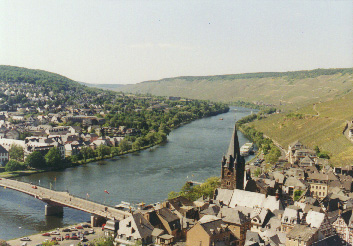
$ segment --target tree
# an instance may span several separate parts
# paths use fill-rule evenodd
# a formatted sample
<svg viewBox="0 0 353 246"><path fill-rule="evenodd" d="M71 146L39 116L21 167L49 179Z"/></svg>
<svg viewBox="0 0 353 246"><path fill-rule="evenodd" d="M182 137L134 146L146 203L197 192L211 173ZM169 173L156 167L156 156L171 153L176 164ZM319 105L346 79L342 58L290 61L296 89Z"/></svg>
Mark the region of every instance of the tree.
<svg viewBox="0 0 353 246"><path fill-rule="evenodd" d="M10 149L9 151L9 155L10 159L16 160L19 161L23 161L24 157L24 152L23 147L22 147L18 145L13 144Z"/></svg>
<svg viewBox="0 0 353 246"><path fill-rule="evenodd" d="M26 167L24 165L19 162L15 160L11 160L9 161L8 161L5 167L5 171L9 172L12 171L22 170Z"/></svg>
<svg viewBox="0 0 353 246"><path fill-rule="evenodd" d="M54 147L55 148L51 148L45 156L45 159L48 167L51 167L57 169L61 168L63 163L62 161L61 154L58 148Z"/></svg>
<svg viewBox="0 0 353 246"><path fill-rule="evenodd" d="M35 151L29 155L28 156L26 159L25 164L30 167L35 168L41 168L46 167L46 162L42 154L38 151Z"/></svg>
<svg viewBox="0 0 353 246"><path fill-rule="evenodd" d="M139 139L138 137L132 145L132 148L134 151L139 150L143 147L143 141L141 137L139 137Z"/></svg>
<svg viewBox="0 0 353 246"><path fill-rule="evenodd" d="M5 240L1 240L0 238L0 246L10 246L10 244L8 244Z"/></svg>
<svg viewBox="0 0 353 246"><path fill-rule="evenodd" d="M98 146L96 150L97 156L101 158L105 158L103 157L110 154L110 148L107 146L102 144Z"/></svg>
<svg viewBox="0 0 353 246"><path fill-rule="evenodd" d="M115 156L119 155L119 148L115 147L114 146L111 150L111 155L112 157Z"/></svg>
<svg viewBox="0 0 353 246"><path fill-rule="evenodd" d="M298 201L304 191L300 190L295 190L294 193L294 201Z"/></svg>
<svg viewBox="0 0 353 246"><path fill-rule="evenodd" d="M119 144L119 148L121 152L125 152L129 150L130 149L130 145L128 141L129 140L123 139Z"/></svg>
<svg viewBox="0 0 353 246"><path fill-rule="evenodd" d="M94 157L94 152L90 147L86 146L85 146L80 150L82 151L80 151L85 162L86 162L87 159L90 158Z"/></svg>

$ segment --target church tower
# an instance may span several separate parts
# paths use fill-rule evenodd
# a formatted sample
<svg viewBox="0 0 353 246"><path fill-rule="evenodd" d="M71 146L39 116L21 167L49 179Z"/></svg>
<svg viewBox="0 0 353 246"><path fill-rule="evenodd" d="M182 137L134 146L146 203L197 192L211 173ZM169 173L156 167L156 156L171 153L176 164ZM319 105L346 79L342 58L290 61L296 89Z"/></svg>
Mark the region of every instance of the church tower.
<svg viewBox="0 0 353 246"><path fill-rule="evenodd" d="M240 155L240 150L236 127L235 125L234 130L228 150L227 155L222 157L221 172L221 189L229 189L231 190L236 189L244 189L244 183L245 165L245 161L244 157Z"/></svg>

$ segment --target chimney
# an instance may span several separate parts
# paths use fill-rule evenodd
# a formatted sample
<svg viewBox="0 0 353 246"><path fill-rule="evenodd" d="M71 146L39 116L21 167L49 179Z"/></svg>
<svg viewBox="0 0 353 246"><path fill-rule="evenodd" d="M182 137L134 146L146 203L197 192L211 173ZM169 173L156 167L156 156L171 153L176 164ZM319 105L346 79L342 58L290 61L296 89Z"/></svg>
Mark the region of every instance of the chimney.
<svg viewBox="0 0 353 246"><path fill-rule="evenodd" d="M280 200L279 199L279 190L277 189L275 194L276 198L276 201Z"/></svg>

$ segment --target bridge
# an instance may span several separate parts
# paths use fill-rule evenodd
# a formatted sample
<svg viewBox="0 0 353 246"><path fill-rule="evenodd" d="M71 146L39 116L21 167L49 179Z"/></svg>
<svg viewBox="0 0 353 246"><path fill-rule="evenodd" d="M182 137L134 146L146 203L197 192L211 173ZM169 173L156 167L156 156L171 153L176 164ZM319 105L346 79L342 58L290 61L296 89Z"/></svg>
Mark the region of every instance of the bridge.
<svg viewBox="0 0 353 246"><path fill-rule="evenodd" d="M69 192L56 191L39 186L37 186L24 182L8 179L1 178L0 181L0 186L27 194L41 200L46 203L45 208L45 216L56 215L63 215L63 207L68 207L83 211L91 214L91 222L92 226L96 226L103 222L104 223L107 219L120 220L125 219L131 215L129 212L123 211L115 208L74 196L68 193Z"/></svg>

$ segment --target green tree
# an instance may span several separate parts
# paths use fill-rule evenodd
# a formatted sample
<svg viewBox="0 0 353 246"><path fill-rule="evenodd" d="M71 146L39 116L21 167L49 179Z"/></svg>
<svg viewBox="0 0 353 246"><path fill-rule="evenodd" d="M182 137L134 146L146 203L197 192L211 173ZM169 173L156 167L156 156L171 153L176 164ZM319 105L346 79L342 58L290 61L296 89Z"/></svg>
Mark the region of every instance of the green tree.
<svg viewBox="0 0 353 246"><path fill-rule="evenodd" d="M144 145L143 142L142 138L140 137L138 138L133 142L132 146L132 150L137 151L135 150L140 150L143 146Z"/></svg>
<svg viewBox="0 0 353 246"><path fill-rule="evenodd" d="M51 148L45 156L45 159L48 167L51 167L55 169L59 169L63 167L63 164L61 154L58 148L54 147L55 148Z"/></svg>
<svg viewBox="0 0 353 246"><path fill-rule="evenodd" d="M114 241L114 238L111 236L107 237L103 237L96 239L91 243L88 245L92 246L90 245L99 246L113 246L114 244L113 245Z"/></svg>
<svg viewBox="0 0 353 246"><path fill-rule="evenodd" d="M33 168L41 168L46 167L46 163L45 159L42 154L38 151L35 151L29 155L28 156L26 159L25 164L30 167Z"/></svg>
<svg viewBox="0 0 353 246"><path fill-rule="evenodd" d="M294 201L298 201L304 191L300 190L295 190L294 193Z"/></svg>
<svg viewBox="0 0 353 246"><path fill-rule="evenodd" d="M89 146L85 146L83 147L82 147L81 151L80 151L85 162L86 162L87 159L95 157L94 156L94 152Z"/></svg>
<svg viewBox="0 0 353 246"><path fill-rule="evenodd" d="M192 201L194 201L203 196L210 197L212 197L215 189L219 187L220 183L220 181L219 177L211 177L206 180L203 184L194 186L187 182L181 189L180 192L175 192L173 191L168 194L168 199L171 199L176 197L181 196L185 197Z"/></svg>
<svg viewBox="0 0 353 246"><path fill-rule="evenodd" d="M112 157L115 156L119 155L119 148L117 147L112 147L111 151L111 155Z"/></svg>
<svg viewBox="0 0 353 246"><path fill-rule="evenodd" d="M103 157L110 154L110 148L107 146L102 144L98 146L96 150L97 156L101 158L105 158Z"/></svg>
<svg viewBox="0 0 353 246"><path fill-rule="evenodd" d="M10 246L10 244L8 244L5 240L1 240L0 238L0 246Z"/></svg>
<svg viewBox="0 0 353 246"><path fill-rule="evenodd" d="M122 153L127 151L131 149L129 148L131 148L129 143L127 139L123 139L119 144L119 148Z"/></svg>
<svg viewBox="0 0 353 246"><path fill-rule="evenodd" d="M25 169L25 166L19 162L15 160L9 160L6 165L5 167L5 171L9 172L12 171L22 170Z"/></svg>
<svg viewBox="0 0 353 246"><path fill-rule="evenodd" d="M18 145L13 144L10 149L9 151L9 155L10 159L16 160L19 161L23 161L24 157L24 152L23 147L22 147Z"/></svg>

